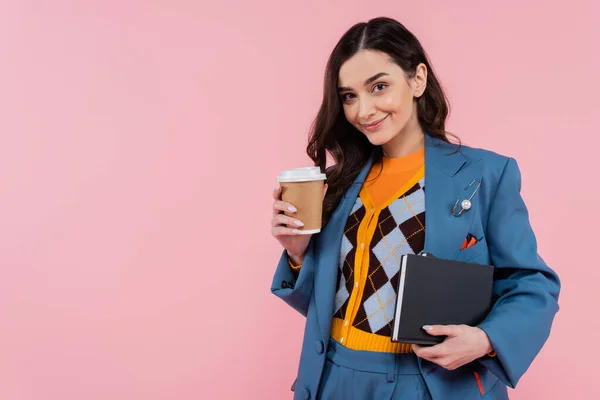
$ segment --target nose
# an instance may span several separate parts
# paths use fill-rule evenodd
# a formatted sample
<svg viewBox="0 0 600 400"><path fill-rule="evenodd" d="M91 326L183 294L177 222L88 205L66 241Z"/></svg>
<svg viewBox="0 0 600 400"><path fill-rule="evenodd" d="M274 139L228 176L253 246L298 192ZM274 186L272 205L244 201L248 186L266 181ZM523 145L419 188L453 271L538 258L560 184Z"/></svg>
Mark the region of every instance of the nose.
<svg viewBox="0 0 600 400"><path fill-rule="evenodd" d="M369 98L364 98L359 101L359 105L358 116L359 122L364 123L370 121L371 117L376 113L373 100L372 102Z"/></svg>

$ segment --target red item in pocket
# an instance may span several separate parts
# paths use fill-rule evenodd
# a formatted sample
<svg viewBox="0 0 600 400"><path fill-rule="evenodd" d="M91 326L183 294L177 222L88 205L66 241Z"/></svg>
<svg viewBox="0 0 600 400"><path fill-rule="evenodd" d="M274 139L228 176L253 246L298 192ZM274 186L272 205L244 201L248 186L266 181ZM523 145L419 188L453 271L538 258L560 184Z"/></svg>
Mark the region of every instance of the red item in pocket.
<svg viewBox="0 0 600 400"><path fill-rule="evenodd" d="M469 233L463 242L463 243L460 249L461 250L463 250L467 248L472 246L477 243L477 239L472 235L470 234Z"/></svg>

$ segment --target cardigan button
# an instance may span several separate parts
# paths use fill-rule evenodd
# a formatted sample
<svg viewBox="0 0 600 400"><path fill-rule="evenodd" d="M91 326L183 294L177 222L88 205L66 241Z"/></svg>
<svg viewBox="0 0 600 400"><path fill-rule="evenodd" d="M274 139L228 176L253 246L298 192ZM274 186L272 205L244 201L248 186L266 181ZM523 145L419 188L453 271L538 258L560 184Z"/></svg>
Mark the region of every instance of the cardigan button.
<svg viewBox="0 0 600 400"><path fill-rule="evenodd" d="M282 280L281 286L283 289L288 288L288 282L284 280L283 282Z"/></svg>
<svg viewBox="0 0 600 400"><path fill-rule="evenodd" d="M322 354L324 350L324 345L322 341L317 341L316 344L316 351L318 354Z"/></svg>

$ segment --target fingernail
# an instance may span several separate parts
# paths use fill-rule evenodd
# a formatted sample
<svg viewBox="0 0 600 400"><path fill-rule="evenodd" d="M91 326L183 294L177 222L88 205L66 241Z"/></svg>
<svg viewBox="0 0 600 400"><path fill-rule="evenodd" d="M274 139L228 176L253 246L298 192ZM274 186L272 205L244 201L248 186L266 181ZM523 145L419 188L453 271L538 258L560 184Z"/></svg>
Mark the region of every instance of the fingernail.
<svg viewBox="0 0 600 400"><path fill-rule="evenodd" d="M304 226L303 222L299 221L300 220L295 220L294 223L298 226Z"/></svg>
<svg viewBox="0 0 600 400"><path fill-rule="evenodd" d="M278 184L277 183L275 190L279 190L280 189L280 185Z"/></svg>
<svg viewBox="0 0 600 400"><path fill-rule="evenodd" d="M293 233L299 234L301 231L297 229L295 229L294 228Z"/></svg>
<svg viewBox="0 0 600 400"><path fill-rule="evenodd" d="M297 210L294 206L290 206L289 205L288 210L292 212L296 212Z"/></svg>
<svg viewBox="0 0 600 400"><path fill-rule="evenodd" d="M431 331L433 328L433 327L429 325L425 325L421 328L427 331Z"/></svg>

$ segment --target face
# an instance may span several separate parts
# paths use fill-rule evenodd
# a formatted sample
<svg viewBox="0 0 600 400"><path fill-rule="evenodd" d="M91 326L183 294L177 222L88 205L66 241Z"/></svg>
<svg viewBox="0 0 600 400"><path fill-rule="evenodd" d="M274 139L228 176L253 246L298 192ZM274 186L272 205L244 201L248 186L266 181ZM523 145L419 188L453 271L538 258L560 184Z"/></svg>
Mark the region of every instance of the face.
<svg viewBox="0 0 600 400"><path fill-rule="evenodd" d="M416 100L421 95L425 89L427 72L424 64L419 65L416 75L412 78L407 78L403 70L384 53L370 50L361 50L341 66L339 73L339 94L342 101L344 113L348 121L367 137L370 142L375 145L385 145L402 136L413 134L415 129L421 132L417 119Z"/></svg>

